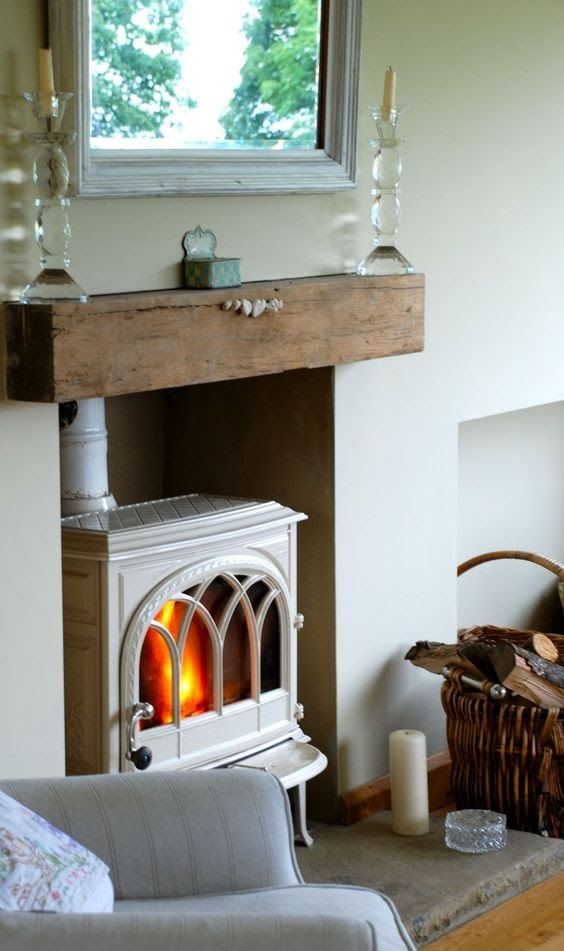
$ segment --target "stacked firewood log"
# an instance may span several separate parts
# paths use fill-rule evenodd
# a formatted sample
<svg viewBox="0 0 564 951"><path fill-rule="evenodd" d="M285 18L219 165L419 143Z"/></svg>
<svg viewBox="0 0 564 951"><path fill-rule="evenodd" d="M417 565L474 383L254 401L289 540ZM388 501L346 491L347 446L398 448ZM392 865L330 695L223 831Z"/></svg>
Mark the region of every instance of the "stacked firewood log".
<svg viewBox="0 0 564 951"><path fill-rule="evenodd" d="M562 648L563 637L545 635L539 632L485 627L467 629L459 633L459 641L453 644L418 640L408 651L404 658L418 667L448 677L455 668L462 669L464 682L475 689L482 689L491 696L496 696L491 690L492 686L497 689L497 696L525 702L547 709L564 707L564 652Z"/></svg>

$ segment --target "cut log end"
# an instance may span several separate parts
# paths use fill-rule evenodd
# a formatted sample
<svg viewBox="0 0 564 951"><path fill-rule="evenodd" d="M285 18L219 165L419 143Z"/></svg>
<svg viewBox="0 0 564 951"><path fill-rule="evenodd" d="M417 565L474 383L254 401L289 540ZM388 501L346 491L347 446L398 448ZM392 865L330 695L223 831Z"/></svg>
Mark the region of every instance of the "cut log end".
<svg viewBox="0 0 564 951"><path fill-rule="evenodd" d="M554 663L558 663L559 657L559 653L557 648L553 641L547 636L539 632L535 632L531 637L527 644L527 649L541 657Z"/></svg>

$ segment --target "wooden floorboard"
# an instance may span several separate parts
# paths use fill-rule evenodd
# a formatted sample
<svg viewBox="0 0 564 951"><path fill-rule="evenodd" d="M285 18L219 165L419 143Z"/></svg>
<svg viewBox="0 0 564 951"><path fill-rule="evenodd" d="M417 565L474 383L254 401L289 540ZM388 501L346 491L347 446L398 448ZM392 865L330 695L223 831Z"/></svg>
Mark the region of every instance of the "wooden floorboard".
<svg viewBox="0 0 564 951"><path fill-rule="evenodd" d="M494 948L507 948L513 951L532 951L537 948L546 951L564 951L564 871L505 903L478 917L427 946L428 951L490 951Z"/></svg>

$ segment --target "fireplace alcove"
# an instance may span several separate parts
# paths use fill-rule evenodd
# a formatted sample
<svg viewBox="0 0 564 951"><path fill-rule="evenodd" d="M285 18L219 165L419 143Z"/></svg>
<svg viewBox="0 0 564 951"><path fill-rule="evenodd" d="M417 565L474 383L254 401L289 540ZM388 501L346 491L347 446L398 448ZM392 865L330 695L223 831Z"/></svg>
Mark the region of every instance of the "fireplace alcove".
<svg viewBox="0 0 564 951"><path fill-rule="evenodd" d="M335 610L335 532L333 369L337 364L422 350L424 281L421 275L368 278L338 276L244 285L236 293L242 297L283 298L285 306L280 314L252 319L222 312L221 302L236 292L159 292L91 299L87 305L57 304L36 308L7 305L7 391L10 398L52 401L105 395L109 446L110 485L119 505L193 492L277 500L309 516L300 528L298 575L298 605L306 620L298 642L298 698L305 706L304 728L329 759L327 770L308 785L309 815L335 820L338 800L336 729Z"/></svg>
<svg viewBox="0 0 564 951"><path fill-rule="evenodd" d="M333 369L321 368L107 399L106 418L109 435L109 479L119 503L176 495L188 491L222 494L225 485L238 497L281 500L291 508L309 516L298 528L297 608L305 617L304 629L298 633L298 701L304 704L302 727L329 759L326 770L308 783L308 815L317 818L335 818L337 804L336 691L334 569L335 550L334 511ZM152 446L150 464L144 467L139 464L146 454L147 441Z"/></svg>

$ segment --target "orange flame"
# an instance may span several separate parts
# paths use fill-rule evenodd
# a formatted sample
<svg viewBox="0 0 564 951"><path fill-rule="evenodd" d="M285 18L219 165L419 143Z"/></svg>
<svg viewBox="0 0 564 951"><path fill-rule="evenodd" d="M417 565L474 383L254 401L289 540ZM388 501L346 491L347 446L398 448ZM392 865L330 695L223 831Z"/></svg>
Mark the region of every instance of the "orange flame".
<svg viewBox="0 0 564 951"><path fill-rule="evenodd" d="M191 623L183 654L181 667L180 686L181 718L185 718L208 710L212 706L211 687L211 654L209 636L207 629L199 617L195 615Z"/></svg>
<svg viewBox="0 0 564 951"><path fill-rule="evenodd" d="M191 622L181 662L179 699L181 717L186 718L209 710L214 705L211 687L211 650L208 632L201 620L196 615ZM169 649L163 636L150 626L145 637L140 660L140 699L152 703L156 713L150 722L141 726L157 726L173 722L172 664ZM173 638L177 642L180 628L187 607L185 603L173 600L166 603L156 615L155 620L167 628Z"/></svg>

